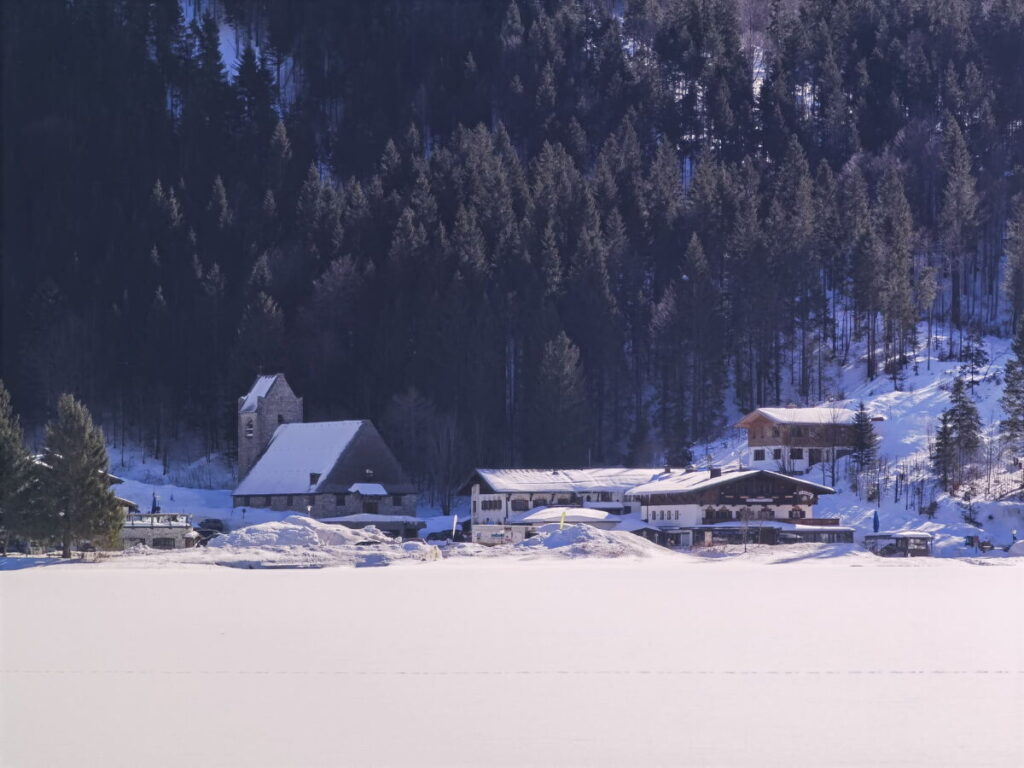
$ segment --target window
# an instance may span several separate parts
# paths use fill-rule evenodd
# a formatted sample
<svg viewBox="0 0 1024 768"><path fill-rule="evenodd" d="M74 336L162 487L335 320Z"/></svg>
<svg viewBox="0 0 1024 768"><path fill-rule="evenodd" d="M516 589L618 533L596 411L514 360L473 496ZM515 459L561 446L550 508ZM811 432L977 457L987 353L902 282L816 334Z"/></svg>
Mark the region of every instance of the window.
<svg viewBox="0 0 1024 768"><path fill-rule="evenodd" d="M335 507L342 507L346 505L347 499L347 494L335 494Z"/></svg>
<svg viewBox="0 0 1024 768"><path fill-rule="evenodd" d="M252 438L254 435L254 423L252 419L248 419L245 424L245 438Z"/></svg>
<svg viewBox="0 0 1024 768"><path fill-rule="evenodd" d="M320 473L315 473L311 472L309 475L309 486L315 486L319 482L321 475Z"/></svg>
<svg viewBox="0 0 1024 768"><path fill-rule="evenodd" d="M789 515L789 519L801 519L805 517L805 511L795 507L790 510Z"/></svg>
<svg viewBox="0 0 1024 768"><path fill-rule="evenodd" d="M802 427L797 426L792 428L792 432L793 436L798 436L796 437L802 436L803 432L803 431Z"/></svg>
<svg viewBox="0 0 1024 768"><path fill-rule="evenodd" d="M399 494L394 494L392 497L392 505L395 507L402 507L402 496Z"/></svg>
<svg viewBox="0 0 1024 768"><path fill-rule="evenodd" d="M524 499L512 499L510 506L513 511L527 511L530 507L528 501Z"/></svg>
<svg viewBox="0 0 1024 768"><path fill-rule="evenodd" d="M282 414L278 414L277 417L277 421L278 425L280 425L284 423L284 418Z"/></svg>
<svg viewBox="0 0 1024 768"><path fill-rule="evenodd" d="M808 452L809 463L813 465L822 462L822 453L821 449L811 448Z"/></svg>
<svg viewBox="0 0 1024 768"><path fill-rule="evenodd" d="M167 550L175 548L175 542L173 538L162 538L154 538L152 542L152 547L158 549L163 549Z"/></svg>
<svg viewBox="0 0 1024 768"><path fill-rule="evenodd" d="M239 499L238 505L244 507L249 505L249 497L245 496L241 496Z"/></svg>
<svg viewBox="0 0 1024 768"><path fill-rule="evenodd" d="M502 503L500 499L483 499L481 501L480 508L483 510L500 510L502 507Z"/></svg>
<svg viewBox="0 0 1024 768"><path fill-rule="evenodd" d="M761 461L765 460L765 449L757 449L753 451L753 461Z"/></svg>
<svg viewBox="0 0 1024 768"><path fill-rule="evenodd" d="M363 514L378 514L378 503L375 501L363 501Z"/></svg>
<svg viewBox="0 0 1024 768"><path fill-rule="evenodd" d="M772 431L772 436L774 437L778 437L780 436L780 432L779 428L773 426Z"/></svg>
<svg viewBox="0 0 1024 768"><path fill-rule="evenodd" d="M790 459L797 460L803 460L803 448L790 448Z"/></svg>
<svg viewBox="0 0 1024 768"><path fill-rule="evenodd" d="M571 498L568 496L558 496L556 502L557 504L562 505L567 505L571 503Z"/></svg>
<svg viewBox="0 0 1024 768"><path fill-rule="evenodd" d="M782 450L778 448L774 448L772 452L773 460L782 460Z"/></svg>
<svg viewBox="0 0 1024 768"><path fill-rule="evenodd" d="M680 514L679 510L675 510L674 517L675 520L679 520L679 516Z"/></svg>
<svg viewBox="0 0 1024 768"><path fill-rule="evenodd" d="M535 497L532 502L534 506L547 506L549 501L547 497Z"/></svg>

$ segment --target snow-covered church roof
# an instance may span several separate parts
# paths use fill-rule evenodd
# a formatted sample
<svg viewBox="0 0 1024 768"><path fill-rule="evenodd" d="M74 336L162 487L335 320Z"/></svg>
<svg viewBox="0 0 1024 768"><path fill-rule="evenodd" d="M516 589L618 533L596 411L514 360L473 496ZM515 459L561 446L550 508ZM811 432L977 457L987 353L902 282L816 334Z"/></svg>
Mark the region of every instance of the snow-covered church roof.
<svg viewBox="0 0 1024 768"><path fill-rule="evenodd" d="M368 483L372 484L373 496L385 493L408 493L413 491L400 466L371 422L364 420L282 424L277 427L264 453L234 491L235 496L289 495L323 493L345 493L359 491Z"/></svg>

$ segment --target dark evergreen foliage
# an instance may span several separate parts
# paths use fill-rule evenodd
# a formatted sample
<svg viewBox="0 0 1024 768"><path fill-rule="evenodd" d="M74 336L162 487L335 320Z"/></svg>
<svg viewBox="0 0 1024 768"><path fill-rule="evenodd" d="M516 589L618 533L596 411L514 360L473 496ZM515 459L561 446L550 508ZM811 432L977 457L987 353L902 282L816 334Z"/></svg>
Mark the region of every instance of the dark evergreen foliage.
<svg viewBox="0 0 1024 768"><path fill-rule="evenodd" d="M312 416L424 421L460 448L456 456L439 436L431 453L457 465L688 460L690 446L722 428L728 391L739 408L826 399L828 365L847 360L853 340L868 340L867 374L901 380L920 319L959 332L998 322L1004 273L1014 313L1021 309L1020 207L1009 203L1021 191L1024 10L1018 0L923 2L801 0L742 15L730 0L631 0L618 19L604 0L361 2L40 2L4 3L4 374L28 426L46 421L60 392L73 390L121 433L139 434L157 456L180 429L203 435L209 449L230 448L233 402L259 370L285 369ZM570 388L558 403L533 398L562 384ZM225 25L234 29L239 48L221 44ZM1010 270L1000 270L1007 220Z"/></svg>

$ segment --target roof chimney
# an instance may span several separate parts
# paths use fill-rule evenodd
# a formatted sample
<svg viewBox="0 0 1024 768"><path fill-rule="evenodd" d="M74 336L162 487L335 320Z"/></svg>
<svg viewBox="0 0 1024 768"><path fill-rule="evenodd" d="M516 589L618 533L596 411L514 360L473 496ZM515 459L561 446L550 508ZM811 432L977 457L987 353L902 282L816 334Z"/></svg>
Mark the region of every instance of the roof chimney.
<svg viewBox="0 0 1024 768"><path fill-rule="evenodd" d="M722 468L713 466L709 468L710 472L710 478L716 478L722 476Z"/></svg>

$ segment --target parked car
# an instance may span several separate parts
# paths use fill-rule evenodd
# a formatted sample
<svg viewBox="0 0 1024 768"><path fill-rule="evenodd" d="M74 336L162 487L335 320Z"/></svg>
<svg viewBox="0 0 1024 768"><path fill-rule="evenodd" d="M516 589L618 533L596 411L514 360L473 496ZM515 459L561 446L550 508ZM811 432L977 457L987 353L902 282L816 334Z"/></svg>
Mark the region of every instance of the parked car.
<svg viewBox="0 0 1024 768"><path fill-rule="evenodd" d="M223 520L211 518L201 520L195 528L200 531L206 530L210 531L214 531L218 533L224 533L228 531Z"/></svg>

